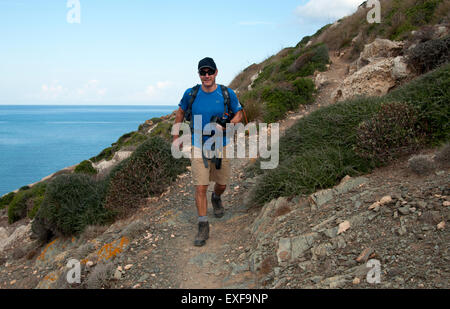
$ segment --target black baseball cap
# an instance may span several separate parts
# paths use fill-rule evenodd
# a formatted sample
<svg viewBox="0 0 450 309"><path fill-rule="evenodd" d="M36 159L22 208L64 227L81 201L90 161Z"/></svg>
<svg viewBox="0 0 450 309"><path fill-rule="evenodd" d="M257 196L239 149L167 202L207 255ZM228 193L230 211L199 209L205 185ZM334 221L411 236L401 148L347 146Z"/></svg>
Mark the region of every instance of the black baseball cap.
<svg viewBox="0 0 450 309"><path fill-rule="evenodd" d="M198 70L201 70L203 68L210 68L216 70L217 70L216 64L215 63L213 59L209 57L206 57L199 61L198 68Z"/></svg>

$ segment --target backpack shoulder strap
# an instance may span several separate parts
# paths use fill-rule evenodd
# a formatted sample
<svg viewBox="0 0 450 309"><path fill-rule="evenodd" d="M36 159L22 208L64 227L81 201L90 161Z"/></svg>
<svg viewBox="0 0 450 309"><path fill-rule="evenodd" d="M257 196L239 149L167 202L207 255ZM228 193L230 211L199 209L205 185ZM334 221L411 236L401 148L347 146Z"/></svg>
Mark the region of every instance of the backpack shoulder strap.
<svg viewBox="0 0 450 309"><path fill-rule="evenodd" d="M223 85L220 85L222 92L222 94L224 98L224 113L226 114L230 112L231 111L230 102L230 97L228 89L229 88Z"/></svg>
<svg viewBox="0 0 450 309"><path fill-rule="evenodd" d="M191 121L192 113L192 106L198 93L200 86L198 83L197 85L192 88L190 93L189 94L190 98L188 103L188 107L185 113L185 118L187 121Z"/></svg>

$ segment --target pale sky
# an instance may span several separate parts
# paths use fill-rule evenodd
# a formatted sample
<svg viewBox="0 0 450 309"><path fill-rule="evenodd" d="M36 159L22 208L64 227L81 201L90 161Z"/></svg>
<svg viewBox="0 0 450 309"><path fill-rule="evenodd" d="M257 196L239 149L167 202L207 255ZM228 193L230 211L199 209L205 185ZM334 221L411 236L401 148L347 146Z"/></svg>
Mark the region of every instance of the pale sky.
<svg viewBox="0 0 450 309"><path fill-rule="evenodd" d="M362 0L339 0L335 1L319 0L291 0L275 1L253 0L208 1L200 0L169 0L165 1L143 0L79 0L80 23L68 23L68 16L73 19L77 15L72 15L76 0L0 0L0 105L30 104L155 105L177 105L185 89L199 83L197 64L200 59L207 56L214 58L219 70L217 82L227 85L242 70L253 63L258 63L286 47L295 46L304 36L313 34L321 27L355 11Z"/></svg>

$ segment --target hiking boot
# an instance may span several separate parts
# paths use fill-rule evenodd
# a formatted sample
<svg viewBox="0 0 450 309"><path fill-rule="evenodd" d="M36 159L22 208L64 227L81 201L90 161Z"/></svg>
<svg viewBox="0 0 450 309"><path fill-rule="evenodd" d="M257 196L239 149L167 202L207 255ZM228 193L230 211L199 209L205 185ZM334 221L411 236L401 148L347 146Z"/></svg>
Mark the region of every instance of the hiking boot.
<svg viewBox="0 0 450 309"><path fill-rule="evenodd" d="M216 196L214 192L212 193L211 202L213 206L214 212L215 217L219 218L223 217L224 213L224 209L222 205L222 202L220 196Z"/></svg>
<svg viewBox="0 0 450 309"><path fill-rule="evenodd" d="M194 243L195 246L202 246L206 244L206 241L209 237L209 223L207 222L199 222L198 225L198 233L195 238Z"/></svg>

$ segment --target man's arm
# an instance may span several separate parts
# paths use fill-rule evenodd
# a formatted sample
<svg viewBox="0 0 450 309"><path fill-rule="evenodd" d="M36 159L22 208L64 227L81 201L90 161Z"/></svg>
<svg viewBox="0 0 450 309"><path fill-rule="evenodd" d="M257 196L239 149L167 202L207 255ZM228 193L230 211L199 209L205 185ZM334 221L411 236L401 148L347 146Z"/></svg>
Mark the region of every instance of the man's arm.
<svg viewBox="0 0 450 309"><path fill-rule="evenodd" d="M179 109L177 111L174 124L181 123L183 121L185 112L183 110L180 106ZM173 137L173 141L174 141L180 136L178 135L174 135Z"/></svg>
<svg viewBox="0 0 450 309"><path fill-rule="evenodd" d="M241 122L243 117L243 114L242 110L239 110L236 114L231 120L230 123L236 124Z"/></svg>

